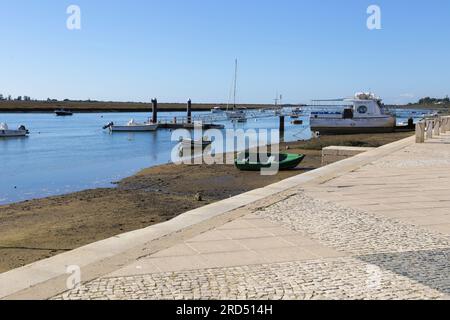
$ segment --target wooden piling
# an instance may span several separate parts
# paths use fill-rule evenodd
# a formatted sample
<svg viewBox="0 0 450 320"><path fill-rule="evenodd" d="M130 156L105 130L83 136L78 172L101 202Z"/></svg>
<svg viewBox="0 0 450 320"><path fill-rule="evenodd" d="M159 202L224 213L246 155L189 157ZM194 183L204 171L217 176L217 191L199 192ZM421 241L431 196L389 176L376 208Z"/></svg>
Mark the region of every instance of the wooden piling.
<svg viewBox="0 0 450 320"><path fill-rule="evenodd" d="M280 116L279 119L279 129L280 141L284 141L285 127L285 116Z"/></svg>
<svg viewBox="0 0 450 320"><path fill-rule="evenodd" d="M190 98L187 103L187 123L192 123L192 102Z"/></svg>
<svg viewBox="0 0 450 320"><path fill-rule="evenodd" d="M158 119L158 105L156 97L155 99L152 99L152 121L153 123L157 123Z"/></svg>

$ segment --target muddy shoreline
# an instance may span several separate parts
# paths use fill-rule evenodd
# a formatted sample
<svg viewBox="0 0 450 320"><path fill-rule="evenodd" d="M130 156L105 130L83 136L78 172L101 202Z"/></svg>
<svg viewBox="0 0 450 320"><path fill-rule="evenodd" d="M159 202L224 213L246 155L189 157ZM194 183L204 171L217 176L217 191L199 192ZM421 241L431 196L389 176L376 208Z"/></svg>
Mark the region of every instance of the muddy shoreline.
<svg viewBox="0 0 450 320"><path fill-rule="evenodd" d="M410 136L412 133L393 133L391 134L331 136L304 142L295 142L282 145L282 149L287 149L293 153L302 153L307 156L296 170L280 172L277 176L262 176L257 172L241 172L231 165L179 165L169 164L145 169L138 173L119 182L116 188L87 190L70 194L0 206L0 272L4 272L93 242L169 220L184 212L261 187L280 181L289 177L321 167L321 148L331 145L377 147ZM201 194L202 201L198 201L196 194Z"/></svg>

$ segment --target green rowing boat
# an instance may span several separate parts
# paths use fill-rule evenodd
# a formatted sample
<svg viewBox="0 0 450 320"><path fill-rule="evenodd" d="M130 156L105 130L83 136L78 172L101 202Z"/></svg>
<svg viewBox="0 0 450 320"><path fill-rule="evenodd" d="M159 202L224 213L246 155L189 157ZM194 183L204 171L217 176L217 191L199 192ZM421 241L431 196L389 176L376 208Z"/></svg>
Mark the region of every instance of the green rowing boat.
<svg viewBox="0 0 450 320"><path fill-rule="evenodd" d="M284 153L278 154L269 154L245 153L243 152L238 154L237 158L235 160L235 165L239 170L244 171L259 171L264 168L269 168L274 166L278 163L279 170L287 170L292 169L296 167L302 162L306 155L300 154L288 154Z"/></svg>

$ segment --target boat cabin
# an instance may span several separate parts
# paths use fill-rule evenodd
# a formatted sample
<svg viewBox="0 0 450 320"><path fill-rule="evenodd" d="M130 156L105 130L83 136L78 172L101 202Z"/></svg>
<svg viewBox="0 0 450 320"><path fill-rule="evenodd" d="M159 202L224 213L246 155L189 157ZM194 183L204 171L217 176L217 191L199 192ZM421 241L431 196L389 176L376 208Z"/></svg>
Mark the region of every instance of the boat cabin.
<svg viewBox="0 0 450 320"><path fill-rule="evenodd" d="M332 118L341 117L345 119L375 117L385 115L387 114L381 99L370 93L357 93L353 98L326 100L313 100L313 105L314 109L319 108L320 110L311 112L311 118L326 118L330 117Z"/></svg>

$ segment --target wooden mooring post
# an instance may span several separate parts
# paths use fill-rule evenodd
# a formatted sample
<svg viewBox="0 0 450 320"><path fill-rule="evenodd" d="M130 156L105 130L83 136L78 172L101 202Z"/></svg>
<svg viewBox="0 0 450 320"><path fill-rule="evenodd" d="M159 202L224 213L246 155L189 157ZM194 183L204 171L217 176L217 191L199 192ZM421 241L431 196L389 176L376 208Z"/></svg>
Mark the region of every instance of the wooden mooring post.
<svg viewBox="0 0 450 320"><path fill-rule="evenodd" d="M280 116L279 119L279 129L280 141L284 141L285 129L285 116Z"/></svg>
<svg viewBox="0 0 450 320"><path fill-rule="evenodd" d="M155 99L152 99L152 123L157 123L158 119L158 105L156 97Z"/></svg>
<svg viewBox="0 0 450 320"><path fill-rule="evenodd" d="M190 124L192 123L192 102L190 98L187 103L187 123Z"/></svg>

